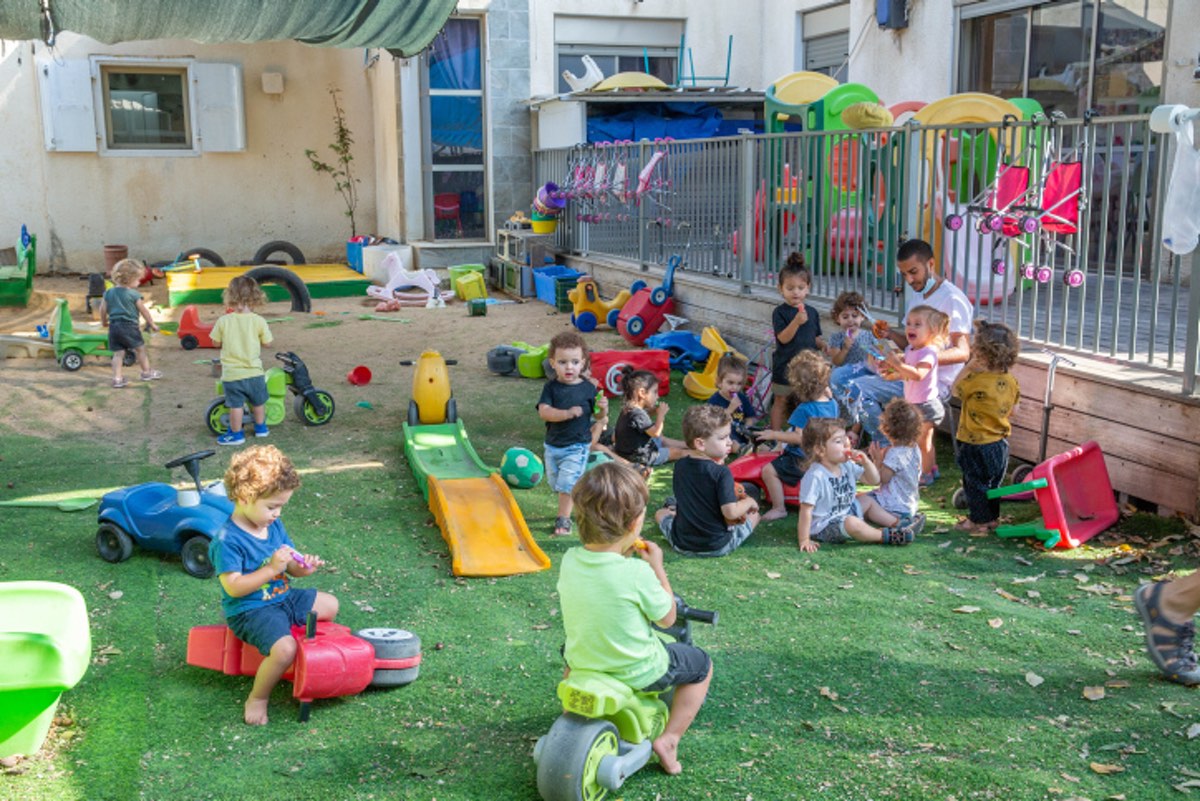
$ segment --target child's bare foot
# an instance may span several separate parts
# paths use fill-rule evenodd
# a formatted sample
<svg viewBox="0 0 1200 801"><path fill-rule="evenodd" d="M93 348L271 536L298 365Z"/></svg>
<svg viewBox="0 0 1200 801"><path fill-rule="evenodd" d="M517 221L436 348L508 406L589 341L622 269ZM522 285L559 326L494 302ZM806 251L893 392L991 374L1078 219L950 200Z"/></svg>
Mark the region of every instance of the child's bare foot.
<svg viewBox="0 0 1200 801"><path fill-rule="evenodd" d="M262 699L248 698L245 703L244 712L244 720L247 725L264 725L268 723L268 699Z"/></svg>
<svg viewBox="0 0 1200 801"><path fill-rule="evenodd" d="M678 737L668 734L663 734L652 742L652 749L659 760L663 771L669 775L676 775L682 772L682 766L677 757Z"/></svg>
<svg viewBox="0 0 1200 801"><path fill-rule="evenodd" d="M784 518L787 514L786 507L780 508L775 508L773 507L761 516L761 522L765 523Z"/></svg>

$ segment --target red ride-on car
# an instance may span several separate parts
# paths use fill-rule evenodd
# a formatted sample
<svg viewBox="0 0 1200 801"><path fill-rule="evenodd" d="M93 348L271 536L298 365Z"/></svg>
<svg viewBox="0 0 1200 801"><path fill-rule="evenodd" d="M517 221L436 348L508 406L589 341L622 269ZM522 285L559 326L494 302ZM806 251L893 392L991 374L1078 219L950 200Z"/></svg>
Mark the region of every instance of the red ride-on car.
<svg viewBox="0 0 1200 801"><path fill-rule="evenodd" d="M636 347L644 345L646 338L657 332L666 318L666 315L674 312L673 281L675 270L683 260L677 253L669 257L663 284L652 289L640 281L635 282L633 289L634 293L621 309L616 319L616 327L620 335Z"/></svg>
<svg viewBox="0 0 1200 801"><path fill-rule="evenodd" d="M211 340L211 332L214 325L201 323L196 305L187 305L182 311L179 322L177 334L184 350L192 350L198 348L215 348L219 347Z"/></svg>
<svg viewBox="0 0 1200 801"><path fill-rule="evenodd" d="M391 687L404 685L416 680L421 660L420 641L415 634L400 629L372 628L352 632L348 627L334 622L317 622L315 614L310 614L307 626L294 626L291 633L297 640L298 649L295 661L282 678L293 682L293 695L300 703L300 722L308 720L312 700L358 694L368 686ZM264 658L257 649L241 642L226 625L204 625L193 627L188 633L187 664L219 671L227 675L254 676Z"/></svg>
<svg viewBox="0 0 1200 801"><path fill-rule="evenodd" d="M749 487L757 487L759 493L756 498L768 498L766 487L761 478L763 467L777 457L780 453L772 452L760 454L756 452L737 458L728 465L735 481ZM783 484L785 504L792 506L799 506L799 484Z"/></svg>

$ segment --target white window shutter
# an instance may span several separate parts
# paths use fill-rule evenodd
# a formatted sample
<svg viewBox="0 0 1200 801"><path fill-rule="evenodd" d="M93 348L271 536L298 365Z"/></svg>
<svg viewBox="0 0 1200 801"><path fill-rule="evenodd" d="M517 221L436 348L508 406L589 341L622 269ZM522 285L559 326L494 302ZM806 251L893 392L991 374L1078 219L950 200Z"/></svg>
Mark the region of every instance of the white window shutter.
<svg viewBox="0 0 1200 801"><path fill-rule="evenodd" d="M36 61L41 97L41 105L45 150L53 152L96 152L98 148L96 122L90 62L78 59L57 61L39 57Z"/></svg>
<svg viewBox="0 0 1200 801"><path fill-rule="evenodd" d="M200 150L204 152L240 152L246 150L245 117L241 66L236 64L198 62L193 65L195 102Z"/></svg>

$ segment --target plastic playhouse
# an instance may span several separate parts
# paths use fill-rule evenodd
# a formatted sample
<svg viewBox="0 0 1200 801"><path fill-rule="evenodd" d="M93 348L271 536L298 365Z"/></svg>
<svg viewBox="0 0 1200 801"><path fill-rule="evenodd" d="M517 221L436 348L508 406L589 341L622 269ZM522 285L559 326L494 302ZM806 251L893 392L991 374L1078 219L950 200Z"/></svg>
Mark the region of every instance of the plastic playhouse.
<svg viewBox="0 0 1200 801"><path fill-rule="evenodd" d="M32 285L36 264L36 236L29 234L23 225L14 252L16 261L12 264L0 263L0 306L26 306L32 294Z"/></svg>
<svg viewBox="0 0 1200 801"><path fill-rule="evenodd" d="M84 675L92 657L88 613L83 597L74 587L51 582L22 581L0 583L0 757L35 754L41 747L53 719L61 693L75 686Z"/></svg>

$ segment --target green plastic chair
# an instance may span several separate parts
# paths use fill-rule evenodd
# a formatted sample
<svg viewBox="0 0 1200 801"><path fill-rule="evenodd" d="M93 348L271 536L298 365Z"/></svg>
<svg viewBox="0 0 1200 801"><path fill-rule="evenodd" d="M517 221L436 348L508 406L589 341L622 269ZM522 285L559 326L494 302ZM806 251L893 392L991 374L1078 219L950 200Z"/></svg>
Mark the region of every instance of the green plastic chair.
<svg viewBox="0 0 1200 801"><path fill-rule="evenodd" d="M52 582L23 581L0 583L0 758L19 754L34 755L41 747L54 716L61 693L75 685L85 673L91 658L90 632L86 604L76 588Z"/></svg>

